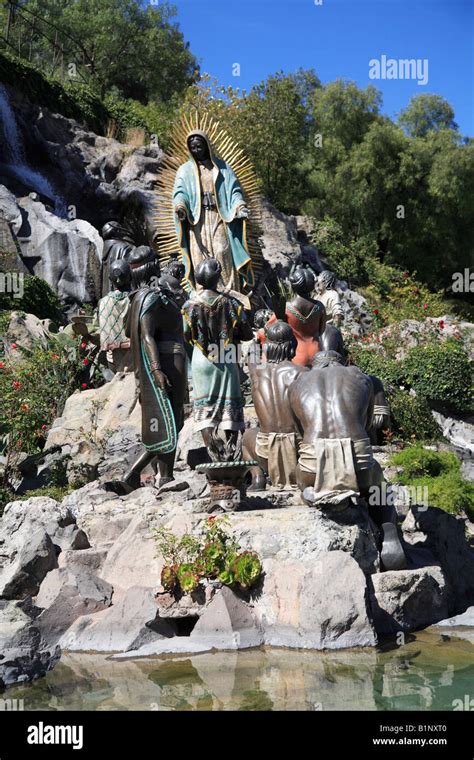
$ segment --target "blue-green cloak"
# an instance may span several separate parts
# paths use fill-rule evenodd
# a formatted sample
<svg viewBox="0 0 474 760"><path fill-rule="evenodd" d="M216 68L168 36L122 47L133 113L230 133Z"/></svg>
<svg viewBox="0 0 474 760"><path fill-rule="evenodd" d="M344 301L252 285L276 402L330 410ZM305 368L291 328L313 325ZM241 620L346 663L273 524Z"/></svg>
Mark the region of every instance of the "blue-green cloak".
<svg viewBox="0 0 474 760"><path fill-rule="evenodd" d="M213 154L212 146L205 132L197 129L188 133L187 140L193 135L198 135L204 138L208 144L210 156L214 167L214 192L218 211L225 224L235 269L241 275L245 289L252 288L254 279L246 236L246 219L236 219L236 213L239 206L245 205L245 199L238 179L229 164ZM189 225L195 226L199 221L201 214L201 191L199 169L195 160L190 153L190 160L179 167L176 174L173 193L173 206L175 210L178 205L185 206L187 213L187 221L181 221L175 212L174 217L176 232L185 268L185 280L194 288L194 278L190 250Z"/></svg>

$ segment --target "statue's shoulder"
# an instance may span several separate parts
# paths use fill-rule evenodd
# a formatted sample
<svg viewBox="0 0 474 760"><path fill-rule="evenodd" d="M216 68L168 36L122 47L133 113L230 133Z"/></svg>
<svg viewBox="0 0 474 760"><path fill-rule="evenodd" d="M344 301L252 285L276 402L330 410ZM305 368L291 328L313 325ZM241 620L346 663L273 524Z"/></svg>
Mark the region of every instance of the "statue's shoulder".
<svg viewBox="0 0 474 760"><path fill-rule="evenodd" d="M234 170L233 170L231 165L223 159L219 157L214 155L213 157L213 161L222 174L235 174Z"/></svg>
<svg viewBox="0 0 474 760"><path fill-rule="evenodd" d="M194 163L190 158L189 160L181 164L178 168L176 172L176 178L184 177L184 176L188 175L191 170L192 172L194 167Z"/></svg>

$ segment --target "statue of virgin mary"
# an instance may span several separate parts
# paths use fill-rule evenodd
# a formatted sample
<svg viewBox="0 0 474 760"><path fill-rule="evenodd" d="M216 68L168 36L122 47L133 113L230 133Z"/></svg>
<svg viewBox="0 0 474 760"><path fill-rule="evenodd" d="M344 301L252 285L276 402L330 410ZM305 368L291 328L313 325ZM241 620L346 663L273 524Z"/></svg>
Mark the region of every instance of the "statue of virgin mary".
<svg viewBox="0 0 474 760"><path fill-rule="evenodd" d="M228 163L214 154L210 140L206 132L199 129L193 129L187 135L188 161L180 165L176 172L173 191L173 208L176 233L185 269L185 279L194 290L195 286L194 269L205 259L214 258L219 262L222 271L220 285L226 291L248 292L254 284L252 267L246 236L246 227L249 214L242 189L236 174Z"/></svg>

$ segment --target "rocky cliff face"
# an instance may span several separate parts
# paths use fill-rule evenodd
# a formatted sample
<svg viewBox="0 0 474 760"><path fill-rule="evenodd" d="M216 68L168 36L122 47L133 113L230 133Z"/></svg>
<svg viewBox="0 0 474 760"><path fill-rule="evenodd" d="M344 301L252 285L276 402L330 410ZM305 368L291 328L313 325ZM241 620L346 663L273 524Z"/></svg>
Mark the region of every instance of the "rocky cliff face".
<svg viewBox="0 0 474 760"><path fill-rule="evenodd" d="M88 222L82 219L65 219L48 210L35 194L16 200L13 194L5 187L0 185L0 215L8 224L7 233L11 243L17 251L16 266L25 273L34 274L47 281L58 295L61 301L67 305L94 303L100 295L100 274L103 242L96 229Z"/></svg>
<svg viewBox="0 0 474 760"><path fill-rule="evenodd" d="M105 222L111 219L126 219L135 232L138 244L152 244L155 236L155 182L164 153L158 145L135 147L121 143L114 139L96 135L76 122L31 103L24 95L10 88L3 88L0 93L4 138L0 146L0 184L5 187L0 194L0 230L5 223L6 235L9 230L28 270L44 278L56 289L63 300L77 302L94 300L93 262L100 257L102 244L97 233ZM263 230L262 247L265 258L278 273L287 271L292 259L303 250L312 257L316 268L322 268L316 249L309 244L305 231L309 224L304 217L288 217L265 201L263 209Z"/></svg>
<svg viewBox="0 0 474 760"><path fill-rule="evenodd" d="M88 221L99 229L108 219L119 217L125 200L137 193L144 207L152 198L151 192L156 172L163 155L161 147L152 145L136 148L120 143L113 139L96 135L73 120L31 103L23 94L10 88L4 88L12 112L8 118L16 121L17 135L10 129L8 142L4 141L0 154L0 181L8 187L18 196L25 195L32 191L39 192L43 200L51 206L53 200L48 194L47 187L35 187L26 175L10 173L12 164L23 164L38 172L49 183L50 191L60 198L65 210L73 208L76 217Z"/></svg>

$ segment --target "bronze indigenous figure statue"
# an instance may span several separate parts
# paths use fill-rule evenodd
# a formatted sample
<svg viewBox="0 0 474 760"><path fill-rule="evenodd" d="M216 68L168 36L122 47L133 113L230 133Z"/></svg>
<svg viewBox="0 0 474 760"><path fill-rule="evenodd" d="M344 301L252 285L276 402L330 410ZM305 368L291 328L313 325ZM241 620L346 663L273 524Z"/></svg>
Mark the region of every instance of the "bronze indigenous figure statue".
<svg viewBox="0 0 474 760"><path fill-rule="evenodd" d="M289 398L292 410L301 427L303 439L300 445L297 472L297 481L306 502L312 506L329 509L340 508L348 504L350 498L359 495L368 500L372 518L382 529L387 540L382 547L382 556L386 569L399 569L405 566L405 556L397 536L393 529L395 517L393 507L387 507L381 504L383 475L380 465L374 458L367 431L372 425L374 405L374 391L371 379L354 366L343 366L341 356L334 351L316 353L312 370L300 374L290 389ZM379 499L373 500L374 492L379 494Z"/></svg>
<svg viewBox="0 0 474 760"><path fill-rule="evenodd" d="M110 289L110 269L113 263L122 259L127 261L134 250L136 246L131 233L125 226L116 221L109 221L103 227L101 233L104 243L102 259L102 287L101 292L102 296L106 295Z"/></svg>
<svg viewBox="0 0 474 760"><path fill-rule="evenodd" d="M218 289L222 274L221 265L215 258L209 258L198 264L195 271L196 281L200 288L183 307L185 323L185 339L193 345L192 364L194 415L197 430L201 430L205 445L210 447L213 430L223 431L227 439L237 441L238 432L244 430L243 401L241 390L237 347L240 341L251 340L252 330L241 303L230 295Z"/></svg>
<svg viewBox="0 0 474 760"><path fill-rule="evenodd" d="M335 274L328 270L324 270L318 277L317 283L318 289L318 300L324 304L327 316L327 323L332 325L337 328L341 326L344 316L340 295L335 288L337 278Z"/></svg>
<svg viewBox="0 0 474 760"><path fill-rule="evenodd" d="M260 346L253 343L253 350L249 351L248 366L252 388L252 395L256 413L259 421L259 429L251 428L245 431L243 440L244 454L247 459L257 459L261 468L251 468L252 482L249 490L265 490L265 480L263 471L268 472L273 487L279 489L287 489L296 487L296 473L300 436L289 402L289 391L301 373L310 372L306 368L296 365L292 361L296 352L297 342L292 329L286 322L278 320L267 327L264 349L266 362L259 362Z"/></svg>
<svg viewBox="0 0 474 760"><path fill-rule="evenodd" d="M106 379L111 379L110 373L124 372L132 368L132 359L129 340L125 333L125 329L130 305L129 294L131 283L131 270L125 259L119 259L111 263L109 272L112 289L104 296L100 300L91 323L87 321L86 315L77 315L74 321L73 332L93 344L100 347L99 359L101 364L106 366L109 374Z"/></svg>
<svg viewBox="0 0 474 760"><path fill-rule="evenodd" d="M130 348L130 341L125 332L126 325L130 306L129 295L131 284L131 271L127 262L123 259L114 262L110 267L110 278L112 285L112 290L99 301L97 313L100 342L100 347L106 354L108 368L114 373L126 371L132 367L132 358Z"/></svg>
<svg viewBox="0 0 474 760"><path fill-rule="evenodd" d="M134 367L142 413L142 442L146 450L133 465L123 481L116 481L106 484L107 489L120 493L129 492L139 487L141 471L151 462L154 470L158 464L160 477L159 486L173 480L173 471L177 442L177 435L183 424L183 403L186 385L186 356L184 346L182 319L180 308L173 296L173 287L180 287L177 281L160 280L157 289L150 287L150 282L158 278L159 271L156 256L143 247L137 249L130 257L130 266L132 273L132 284L135 289L130 295L131 303L126 332L130 338Z"/></svg>
<svg viewBox="0 0 474 760"><path fill-rule="evenodd" d="M296 352L293 361L297 365L310 367L314 356L320 349L320 337L326 327L326 314L324 305L318 300L313 299L311 295L315 287L315 278L311 269L303 267L296 267L290 275L289 280L295 295L293 299L286 304L285 316L286 320L294 332L297 342ZM277 320L277 315L273 314L264 329L268 330L269 326ZM263 343L265 339L261 330L260 336Z"/></svg>

